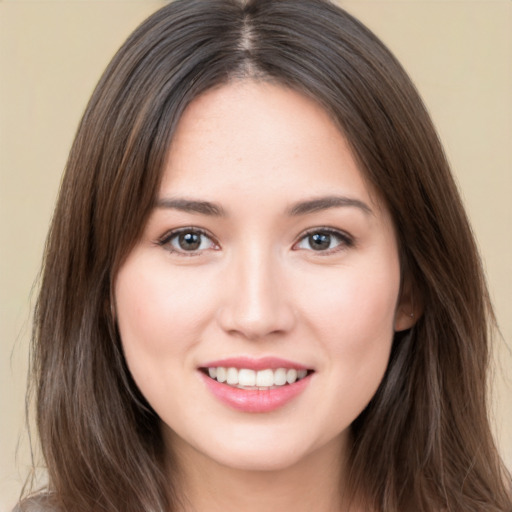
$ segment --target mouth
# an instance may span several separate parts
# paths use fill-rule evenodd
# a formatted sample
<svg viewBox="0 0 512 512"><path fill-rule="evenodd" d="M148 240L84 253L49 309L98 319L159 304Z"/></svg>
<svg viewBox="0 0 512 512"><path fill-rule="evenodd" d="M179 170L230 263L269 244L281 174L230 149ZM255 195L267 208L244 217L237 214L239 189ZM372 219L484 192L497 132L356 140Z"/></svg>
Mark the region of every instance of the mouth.
<svg viewBox="0 0 512 512"><path fill-rule="evenodd" d="M272 356L257 358L241 356L220 359L203 363L198 369L203 381L210 393L222 403L233 409L246 413L267 413L278 410L290 402L295 401L309 388L312 380L313 369L296 362Z"/></svg>
<svg viewBox="0 0 512 512"><path fill-rule="evenodd" d="M243 368L219 366L200 367L201 372L213 380L231 387L246 390L257 390L261 391L277 389L294 384L299 381L304 379L313 373L313 370L301 368L287 368L283 367L275 368L267 368L256 370L249 368Z"/></svg>

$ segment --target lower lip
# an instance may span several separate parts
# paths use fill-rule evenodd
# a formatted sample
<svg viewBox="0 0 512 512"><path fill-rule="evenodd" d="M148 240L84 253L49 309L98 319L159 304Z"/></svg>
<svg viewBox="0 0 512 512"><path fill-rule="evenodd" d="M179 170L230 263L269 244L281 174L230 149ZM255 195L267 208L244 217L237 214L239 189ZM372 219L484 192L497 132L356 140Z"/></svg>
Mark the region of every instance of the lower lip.
<svg viewBox="0 0 512 512"><path fill-rule="evenodd" d="M294 383L272 389L264 390L244 390L221 383L200 372L200 374L208 388L216 398L232 408L243 412L258 413L270 412L284 406L295 398L306 389L310 381L310 375Z"/></svg>

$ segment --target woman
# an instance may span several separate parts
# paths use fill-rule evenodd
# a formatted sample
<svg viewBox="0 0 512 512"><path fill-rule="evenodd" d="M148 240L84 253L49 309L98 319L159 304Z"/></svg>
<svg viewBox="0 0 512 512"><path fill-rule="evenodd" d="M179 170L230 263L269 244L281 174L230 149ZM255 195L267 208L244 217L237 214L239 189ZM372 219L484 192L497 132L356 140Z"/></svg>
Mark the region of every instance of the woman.
<svg viewBox="0 0 512 512"><path fill-rule="evenodd" d="M416 91L398 63L374 35L339 8L321 0L185 0L168 4L139 27L115 56L93 94L72 147L48 241L41 288L35 316L34 353L38 428L50 478L47 491L21 504L51 510L91 510L148 511L242 509L341 511L510 511L510 480L496 451L488 425L485 396L489 333L493 318L475 244L438 139Z"/></svg>

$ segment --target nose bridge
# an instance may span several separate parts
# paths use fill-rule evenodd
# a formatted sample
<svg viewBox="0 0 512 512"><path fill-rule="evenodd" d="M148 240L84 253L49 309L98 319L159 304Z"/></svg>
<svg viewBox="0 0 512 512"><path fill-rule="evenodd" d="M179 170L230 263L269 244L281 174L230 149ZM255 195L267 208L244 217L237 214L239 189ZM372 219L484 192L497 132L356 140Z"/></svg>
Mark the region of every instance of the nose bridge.
<svg viewBox="0 0 512 512"><path fill-rule="evenodd" d="M237 333L249 339L258 339L274 333L283 333L291 329L294 319L291 297L287 296L283 273L279 259L269 248L258 244L248 244L236 254L227 271L227 288L224 302L221 307L221 322L223 329L232 333Z"/></svg>

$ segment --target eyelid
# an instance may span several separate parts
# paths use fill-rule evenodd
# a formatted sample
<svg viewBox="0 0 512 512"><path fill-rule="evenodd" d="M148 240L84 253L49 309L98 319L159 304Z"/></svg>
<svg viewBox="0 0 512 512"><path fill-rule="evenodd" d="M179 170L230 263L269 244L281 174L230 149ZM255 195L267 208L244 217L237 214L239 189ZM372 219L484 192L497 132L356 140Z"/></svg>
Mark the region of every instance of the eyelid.
<svg viewBox="0 0 512 512"><path fill-rule="evenodd" d="M213 235L207 231L201 228L193 226L188 226L169 230L156 240L155 244L165 249L170 253L189 257L194 256L198 256L210 249L203 249L192 251L178 250L170 245L171 240L183 233L195 233L208 238L215 247L213 250L217 250L219 248L219 244Z"/></svg>
<svg viewBox="0 0 512 512"><path fill-rule="evenodd" d="M298 239L298 241L294 243L292 250L306 250L320 256L326 256L343 251L355 245L355 239L353 236L342 230L330 227L325 227L321 226L319 227L311 228L302 233ZM320 251L316 251L312 249L307 249L297 248L298 244L308 237L317 233L322 233L330 235L338 239L341 242L334 248Z"/></svg>
<svg viewBox="0 0 512 512"><path fill-rule="evenodd" d="M355 245L355 240L353 236L342 230L330 227L321 226L309 229L302 233L296 242L292 245L292 250L307 250L321 256L325 256L342 251ZM155 244L166 249L168 252L182 256L198 256L208 250L212 250L211 248L192 251L178 250L170 245L171 240L183 233L196 233L209 239L213 246L213 250L218 250L220 248L219 244L213 235L204 229L193 226L187 226L170 230L156 240ZM303 249L297 247L304 239L316 233L320 233L327 234L337 239L339 243L335 248L318 251L311 249Z"/></svg>

